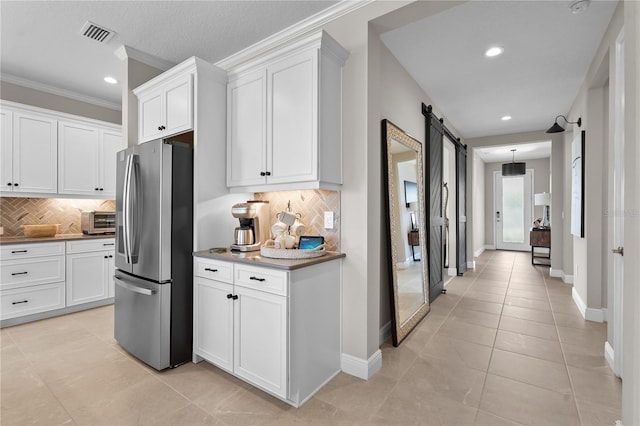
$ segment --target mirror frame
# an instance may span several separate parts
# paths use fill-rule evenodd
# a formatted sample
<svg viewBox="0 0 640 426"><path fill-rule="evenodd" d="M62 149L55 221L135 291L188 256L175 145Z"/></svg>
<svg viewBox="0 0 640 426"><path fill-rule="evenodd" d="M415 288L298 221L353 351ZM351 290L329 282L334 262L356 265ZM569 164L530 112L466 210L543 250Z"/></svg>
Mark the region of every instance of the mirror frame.
<svg viewBox="0 0 640 426"><path fill-rule="evenodd" d="M426 246L425 200L422 144L385 118L381 123L382 131L382 167L384 198L384 219L387 223L386 230L387 249L390 256L388 270L388 279L390 287L391 301L391 317L393 345L398 346L428 313L430 309L429 300L428 271L428 254ZM391 151L391 145L394 140L416 153L416 162L418 194L418 226L421 252L423 299L419 307L403 322L400 317L397 266L399 259L395 248L399 238L405 239L401 229L395 229L399 220L396 209L390 206L398 206L399 199L397 185L393 184L397 181Z"/></svg>

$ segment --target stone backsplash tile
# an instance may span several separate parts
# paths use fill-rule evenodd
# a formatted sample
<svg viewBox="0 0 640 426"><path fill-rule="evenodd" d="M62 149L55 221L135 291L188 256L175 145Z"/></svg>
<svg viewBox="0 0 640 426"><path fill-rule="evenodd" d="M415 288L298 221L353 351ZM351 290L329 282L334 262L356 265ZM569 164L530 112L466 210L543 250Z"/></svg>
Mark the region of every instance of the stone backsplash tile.
<svg viewBox="0 0 640 426"><path fill-rule="evenodd" d="M302 222L304 223L307 229L304 235L319 235L325 238L326 249L330 251L340 251L340 192L325 190L303 190L301 191L287 191L275 192L255 193L253 198L260 200L269 201L271 216L271 224L276 223L276 216L279 212L287 210L289 205L292 212L296 213L300 213ZM334 228L329 230L324 228L324 211L330 211L334 212Z"/></svg>
<svg viewBox="0 0 640 426"><path fill-rule="evenodd" d="M115 211L115 200L73 199L0 197L0 226L4 227L4 236L8 237L25 235L19 225L52 224L60 224L59 234L74 234L81 233L81 212L85 210L96 210Z"/></svg>

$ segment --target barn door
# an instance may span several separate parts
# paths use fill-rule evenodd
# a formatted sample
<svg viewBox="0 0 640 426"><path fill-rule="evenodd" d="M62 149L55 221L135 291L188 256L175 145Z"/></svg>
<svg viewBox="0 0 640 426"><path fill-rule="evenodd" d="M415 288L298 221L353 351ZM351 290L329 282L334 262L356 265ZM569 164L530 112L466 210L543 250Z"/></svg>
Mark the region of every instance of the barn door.
<svg viewBox="0 0 640 426"><path fill-rule="evenodd" d="M429 110L426 121L427 157L428 172L426 178L425 188L428 188L427 213L428 220L427 229L427 244L429 267L429 288L430 300L433 301L443 291L443 267L444 263L443 240L443 230L444 222L442 202L443 168L443 126Z"/></svg>
<svg viewBox="0 0 640 426"><path fill-rule="evenodd" d="M467 153L466 146L461 145L458 141L456 145L456 181L457 185L456 194L456 202L457 210L456 214L457 226L457 243L456 247L457 251L457 275L461 275L467 270L466 251L466 188L467 166L466 168Z"/></svg>

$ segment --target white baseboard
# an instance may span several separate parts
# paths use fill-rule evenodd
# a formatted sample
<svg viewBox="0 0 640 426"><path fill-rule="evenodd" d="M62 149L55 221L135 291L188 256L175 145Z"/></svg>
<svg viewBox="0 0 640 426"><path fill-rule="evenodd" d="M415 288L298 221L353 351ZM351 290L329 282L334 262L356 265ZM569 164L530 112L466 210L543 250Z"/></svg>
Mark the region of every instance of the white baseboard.
<svg viewBox="0 0 640 426"><path fill-rule="evenodd" d="M488 244L490 245L485 245L484 248L486 250L496 250L496 248L495 244Z"/></svg>
<svg viewBox="0 0 640 426"><path fill-rule="evenodd" d="M475 269L476 265L476 262L474 261L468 261L467 264L467 268L470 269Z"/></svg>
<svg viewBox="0 0 640 426"><path fill-rule="evenodd" d="M362 359L343 353L341 355L341 370L346 373L362 379L367 380L373 376L382 366L382 354L379 349L367 360Z"/></svg>
<svg viewBox="0 0 640 426"><path fill-rule="evenodd" d="M389 321L380 328L379 333L379 344L382 345L390 336L391 338L391 321Z"/></svg>
<svg viewBox="0 0 640 426"><path fill-rule="evenodd" d="M448 268L447 272L448 276L457 276L457 268Z"/></svg>
<svg viewBox="0 0 640 426"><path fill-rule="evenodd" d="M478 257L485 251L485 247L484 246L474 252L474 257Z"/></svg>
<svg viewBox="0 0 640 426"><path fill-rule="evenodd" d="M566 275L563 270L557 269L550 269L550 276L553 277L561 278L564 283L568 284L572 284L574 281L574 276L572 275Z"/></svg>
<svg viewBox="0 0 640 426"><path fill-rule="evenodd" d="M612 371L615 371L614 366L614 350L612 346L610 345L608 341L606 341L604 347L604 355L607 362L609 366Z"/></svg>
<svg viewBox="0 0 640 426"><path fill-rule="evenodd" d="M581 298L574 286L572 290L572 297L581 314L585 320L596 322L604 322L605 315L602 308L588 308L585 303Z"/></svg>

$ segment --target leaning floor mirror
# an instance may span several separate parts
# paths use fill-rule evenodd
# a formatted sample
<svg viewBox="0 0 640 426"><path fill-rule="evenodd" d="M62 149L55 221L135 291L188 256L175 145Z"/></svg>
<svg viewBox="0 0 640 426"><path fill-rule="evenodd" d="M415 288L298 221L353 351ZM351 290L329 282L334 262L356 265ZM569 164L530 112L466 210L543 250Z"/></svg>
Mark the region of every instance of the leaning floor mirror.
<svg viewBox="0 0 640 426"><path fill-rule="evenodd" d="M428 291L428 266L425 240L426 232L422 144L389 121L382 120L382 157L385 197L385 211L387 223L387 245L390 256L388 260L388 274L391 291L391 315L393 344L397 347L429 312Z"/></svg>

